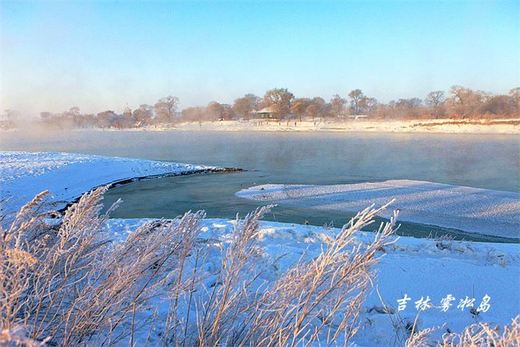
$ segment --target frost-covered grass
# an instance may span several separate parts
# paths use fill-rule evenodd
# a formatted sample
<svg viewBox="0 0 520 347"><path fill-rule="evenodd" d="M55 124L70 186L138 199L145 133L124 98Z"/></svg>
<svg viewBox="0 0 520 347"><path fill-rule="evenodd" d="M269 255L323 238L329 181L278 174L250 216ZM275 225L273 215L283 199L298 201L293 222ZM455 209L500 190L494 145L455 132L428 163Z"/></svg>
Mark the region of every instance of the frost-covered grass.
<svg viewBox="0 0 520 347"><path fill-rule="evenodd" d="M64 346L82 344L144 343L185 345L292 345L322 341L350 341L357 331L361 307L374 275L373 269L381 254L380 249L391 243L393 221L383 225L369 244L359 244L354 236L362 228L370 224L378 209L367 209L361 212L333 237L328 238L319 254L312 258L303 258L269 281L258 262L263 252L258 243L260 232L258 221L269 207L260 208L243 219L235 222L233 231L222 240L200 237L202 212L186 214L176 220L144 222L123 240L114 241L105 225L107 216L100 216L102 195L107 188L98 188L68 208L64 217L57 223L48 221L44 206L47 193L41 193L21 209L8 227L0 229L0 327L9 343L10 331L25 331L21 336L32 341Z"/></svg>
<svg viewBox="0 0 520 347"><path fill-rule="evenodd" d="M244 220L204 219L201 213L190 213L176 220L116 220L98 215L101 190L86 197L61 220L41 218L40 212L49 210L39 198L18 216L15 223L2 229L0 299L1 310L0 345L6 340L35 345L50 337L49 343L92 344L115 342L156 345L169 343L212 345L216 343L241 344L292 342L305 335L305 342L341 344L356 331L349 341L361 346L387 346L420 345L426 340L431 344L442 344L443 336L464 332L465 328L475 324L471 333L450 337L466 341L451 345L466 346L471 339L492 337L507 346L520 335L518 324L511 324L511 320L520 313L520 252L518 244L473 243L444 239L434 240L387 236L384 243L374 249L375 233L357 230L351 234L338 229L260 221L261 209ZM186 166L137 160L117 159L55 153L38 154L10 152L10 161L0 163L2 170L1 180L20 194L19 202L30 200L31 191L46 189L46 183L62 192L57 196L69 202L84 191L114 180L157 174ZM365 268L346 288L339 288L301 323L295 324L301 316L302 298L316 298L323 290L311 292L313 279L321 278L327 286L335 281L338 268L346 269L356 257L353 248L361 252ZM342 234L349 244L336 255L340 261L322 265ZM446 313L439 309L440 300L450 294L457 299ZM434 307L423 311L415 309L415 301L429 296ZM490 309L484 312L476 310L485 294L491 298ZM457 308L458 302L466 296L475 298L474 307ZM507 326L508 342L493 332L494 326ZM406 295L412 298L405 310L399 311L397 300ZM329 298L345 298L338 310ZM377 226L367 225L362 228L367 231L378 230ZM372 210L369 215L384 214L383 210ZM46 201L56 202L56 196L45 196ZM342 332L347 332L331 338L340 327ZM68 192L71 187L76 187L78 194ZM324 277L316 277L319 269ZM9 209L16 207L10 200ZM288 324L268 324L282 321Z"/></svg>
<svg viewBox="0 0 520 347"><path fill-rule="evenodd" d="M21 209L8 227L1 230L0 257L0 343L22 341L35 345L42 343L54 345L100 344L203 345L342 345L350 342L365 346L419 346L424 341L450 346L449 341L491 336L499 342L502 338L492 328L497 324L504 325L518 313L518 294L511 279L518 270L519 256L512 251L514 245L471 245L455 241L438 240L429 244L421 240L398 240L391 235L395 220L379 227L376 233L363 233L380 209L365 209L340 230L262 222L258 221L268 207L259 209L239 221L204 220L202 212L186 214L174 220L108 220L106 216L100 216L102 195L106 188L99 188L83 197L69 208L61 221L50 220L44 207L46 194L42 193ZM459 289L477 289L472 295L485 292L493 298L493 310L482 312L466 309L442 313L433 308L418 314L412 308L400 312L392 294L406 292L413 298L419 291L436 299L443 287L435 273L442 267L453 294L459 298ZM507 329L505 340L519 341L518 323ZM472 323L480 323L470 334L454 335ZM457 283L465 275L474 280L469 283ZM494 283L480 283L484 279Z"/></svg>
<svg viewBox="0 0 520 347"><path fill-rule="evenodd" d="M428 338L439 340L448 332L461 332L465 327L478 322L487 322L493 325L506 325L520 312L520 295L517 289L520 285L520 250L516 244L476 243L445 239L433 240L401 237L379 250L384 255L376 266L377 275L362 306L360 320L360 330L353 340L360 346L403 346L415 322L416 330L437 327ZM304 225L259 221L258 244L262 251L262 257L256 260L257 267L264 269L263 279L272 281L302 258L309 259L317 256L330 238L334 238L340 229ZM236 222L221 219L203 219L200 237L216 241L227 240ZM109 225L119 239L123 239L146 220L136 219L127 220L111 219ZM417 312L414 302L428 295L436 307L449 293L457 299L446 313L437 307L423 312ZM470 307L459 309L455 307L466 296L476 298L475 307L479 305L485 294L491 297L491 310L473 315ZM368 244L375 236L370 230L378 229L374 226L356 234L357 243ZM412 299L405 310L399 312L397 301L406 294ZM209 263L218 263L218 257L207 259Z"/></svg>

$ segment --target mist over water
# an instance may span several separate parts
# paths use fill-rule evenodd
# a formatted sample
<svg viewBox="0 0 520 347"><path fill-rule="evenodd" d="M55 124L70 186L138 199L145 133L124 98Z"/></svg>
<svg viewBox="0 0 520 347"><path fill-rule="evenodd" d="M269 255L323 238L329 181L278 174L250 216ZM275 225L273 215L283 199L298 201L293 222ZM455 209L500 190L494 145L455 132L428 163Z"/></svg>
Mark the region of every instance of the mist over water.
<svg viewBox="0 0 520 347"><path fill-rule="evenodd" d="M256 207L257 203L235 197L234 192L250 186L269 183L328 184L351 183L392 179L412 179L516 192L520 184L519 144L515 135L479 135L332 133L184 132L180 131L160 132L132 131L71 131L67 132L4 132L0 141L0 150L61 151L162 160L241 168L248 170L241 173L162 178L138 182L114 188L106 194L107 205L119 198L124 199L121 207L113 213L113 217L174 217L186 211L204 209L209 217L232 218L238 213L243 215ZM332 222L336 226L341 225L350 216L277 206L267 219L280 221L321 225ZM435 228L420 228L408 222L400 232L423 236L435 232Z"/></svg>
<svg viewBox="0 0 520 347"><path fill-rule="evenodd" d="M0 150L59 151L173 161L242 168L267 173L272 183L330 184L392 179L413 179L507 191L518 191L520 184L520 147L516 135L411 134L331 133L185 132L181 131L159 132L135 131L86 131L3 131L0 138Z"/></svg>

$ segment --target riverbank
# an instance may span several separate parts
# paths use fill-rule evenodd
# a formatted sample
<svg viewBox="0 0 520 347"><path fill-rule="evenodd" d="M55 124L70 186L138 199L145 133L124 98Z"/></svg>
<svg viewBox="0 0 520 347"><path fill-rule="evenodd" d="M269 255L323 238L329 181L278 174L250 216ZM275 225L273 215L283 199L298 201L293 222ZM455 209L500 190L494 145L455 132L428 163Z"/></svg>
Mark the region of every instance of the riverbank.
<svg viewBox="0 0 520 347"><path fill-rule="evenodd" d="M520 118L510 119L476 119L472 120L462 119L427 119L405 120L376 120L362 118L341 120L319 119L314 120L306 119L301 121L297 119L280 121L263 119L214 121L199 121L177 123L170 125L154 125L135 128L72 128L48 127L41 123L28 123L16 128L5 129L0 128L0 132L15 132L20 131L38 133L49 131L112 131L116 132L123 131L137 132L142 131L211 131L234 132L311 132L364 133L421 133L444 134L520 134Z"/></svg>
<svg viewBox="0 0 520 347"><path fill-rule="evenodd" d="M503 326L511 321L520 311L520 295L516 289L520 284L520 252L518 244L475 243L462 241L417 239L410 237L400 237L379 251L377 255L381 259L374 269L377 274L368 292L359 317L360 329L351 342L357 346L373 347L382 346L403 346L412 326L417 330L433 328L429 341L441 340L443 334L450 332L460 332L466 327L477 322L486 322ZM341 229L316 226L260 221L255 244L258 255L255 259L255 268L258 272L262 288L268 288L297 263L309 262L317 258ZM201 224L200 244L206 244L212 251L211 256L204 259L203 269L217 269L221 266L222 256L232 241L230 237L237 226L237 221L224 219L204 219ZM149 219L110 219L107 225L116 239L123 240ZM373 242L377 225L367 227L367 232L356 232L356 245L363 249ZM166 304L168 298L166 293L164 298L159 298L156 303L161 321L167 313ZM160 341L160 335L149 336L146 330L138 334L138 342L155 341ZM431 306L423 311L417 308L418 301L428 299ZM491 298L489 311L483 312L481 304L486 297ZM450 295L455 298L444 307L441 300ZM410 298L400 311L398 299ZM340 335L334 345L344 345ZM466 299L473 302L467 305L461 304Z"/></svg>
<svg viewBox="0 0 520 347"><path fill-rule="evenodd" d="M517 289L520 284L520 251L517 244L475 243L445 239L438 240L401 237L378 251L377 255L381 260L374 270L378 273L360 313L360 330L352 342L360 346L376 346L403 345L413 325L416 330L435 327L430 339L439 339L446 332L460 332L468 325L479 321L505 326L520 312L520 297ZM1 193L12 192L25 199L47 188L60 200L71 202L76 196L97 186L119 180L166 174L179 174L212 168L205 166L122 158L116 158L64 153L0 152ZM256 269L261 269L262 288L268 288L289 269L300 261L309 262L316 258L338 233L340 229L304 225L270 222L260 222L255 244L257 250ZM201 247L207 246L210 257L203 258L200 269L219 269L224 251L233 240L231 236L237 221L224 219L206 219L201 222L199 239ZM114 219L107 222L107 228L115 241L122 241L148 219ZM158 314L157 321L166 321L170 299L167 292L155 298L149 312L141 314ZM162 329L151 332L145 328L136 332L135 341L138 345L162 341ZM373 241L377 225L373 225L356 234L356 245L363 248ZM11 209L22 201L0 199ZM444 310L440 301L449 295L454 298ZM423 310L418 309L417 303L427 298L431 301ZM410 298L405 308L399 310L399 299ZM188 263L198 263L193 253Z"/></svg>
<svg viewBox="0 0 520 347"><path fill-rule="evenodd" d="M172 127L150 127L139 129L145 131L166 131L170 130L187 131L201 130L206 131L243 131L278 132L365 132L412 133L437 133L460 134L520 134L520 119L499 119L465 120L442 119L428 120L377 120L355 119L336 121L316 119L318 120L300 120L282 121L268 120L196 122L179 123Z"/></svg>
<svg viewBox="0 0 520 347"><path fill-rule="evenodd" d="M75 200L84 193L96 187L111 184L122 184L129 181L162 176L173 176L230 170L222 168L209 166L147 160L58 152L0 152L0 201L3 205L2 210L14 211L29 201L37 194L44 190L52 192L52 203L54 208L60 208Z"/></svg>

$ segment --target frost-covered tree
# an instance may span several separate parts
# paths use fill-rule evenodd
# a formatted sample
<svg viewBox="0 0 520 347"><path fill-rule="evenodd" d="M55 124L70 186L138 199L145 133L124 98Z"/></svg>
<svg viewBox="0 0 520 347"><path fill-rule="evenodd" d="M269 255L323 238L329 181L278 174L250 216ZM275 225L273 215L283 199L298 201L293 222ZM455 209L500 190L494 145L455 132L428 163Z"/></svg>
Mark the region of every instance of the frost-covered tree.
<svg viewBox="0 0 520 347"><path fill-rule="evenodd" d="M234 101L232 108L234 113L243 118L248 119L252 117L254 111L257 109L261 99L257 96L253 94L247 94L243 97L239 98Z"/></svg>
<svg viewBox="0 0 520 347"><path fill-rule="evenodd" d="M294 99L294 95L285 88L274 88L266 92L264 96L264 103L268 106L272 108L274 114L277 118L281 118L289 114L291 109L291 103Z"/></svg>
<svg viewBox="0 0 520 347"><path fill-rule="evenodd" d="M346 100L336 93L331 99L329 105L330 103L330 115L333 117L337 117L343 114L346 102Z"/></svg>
<svg viewBox="0 0 520 347"><path fill-rule="evenodd" d="M179 101L177 97L171 96L167 96L167 97L160 99L156 102L154 106L154 110L156 115L156 119L158 123L170 123L174 121L176 114Z"/></svg>
<svg viewBox="0 0 520 347"><path fill-rule="evenodd" d="M136 126L146 126L151 124L152 123L153 113L153 107L149 105L145 104L141 104L139 108L133 111L133 116L135 120L136 124Z"/></svg>
<svg viewBox="0 0 520 347"><path fill-rule="evenodd" d="M350 100L351 107L351 111L356 115L361 114L361 105L362 101L365 97L363 93L360 89L356 89L351 91L348 95L350 97L351 101Z"/></svg>

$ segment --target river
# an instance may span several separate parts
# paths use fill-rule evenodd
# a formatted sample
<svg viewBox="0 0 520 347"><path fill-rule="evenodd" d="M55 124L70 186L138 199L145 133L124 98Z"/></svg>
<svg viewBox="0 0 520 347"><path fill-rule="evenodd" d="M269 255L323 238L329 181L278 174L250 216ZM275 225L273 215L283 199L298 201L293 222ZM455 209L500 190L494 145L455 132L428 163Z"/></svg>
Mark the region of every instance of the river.
<svg viewBox="0 0 520 347"><path fill-rule="evenodd" d="M173 161L241 168L247 171L236 173L161 178L136 182L110 189L106 197L107 205L121 197L124 203L111 216L121 218L144 217L174 217L188 210L204 209L209 217L232 218L238 213L243 215L257 206L255 202L237 198L233 193L247 186L269 183L331 184L398 179L411 179L517 192L520 185L520 149L518 139L515 135L415 134L371 133L222 132L188 132L178 131L160 132L138 131L65 131L44 133L16 132L1 133L0 150L49 151L61 151ZM351 216L282 207L277 207L265 218L285 222L341 225ZM456 231L405 223L399 233L406 235L425 236L448 232L457 238L472 238Z"/></svg>

